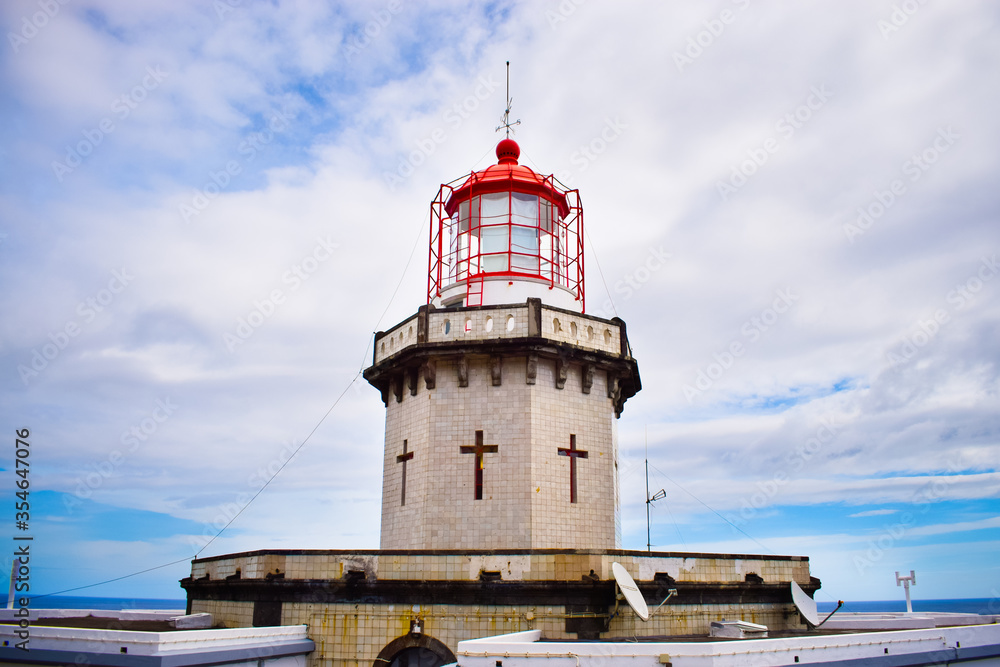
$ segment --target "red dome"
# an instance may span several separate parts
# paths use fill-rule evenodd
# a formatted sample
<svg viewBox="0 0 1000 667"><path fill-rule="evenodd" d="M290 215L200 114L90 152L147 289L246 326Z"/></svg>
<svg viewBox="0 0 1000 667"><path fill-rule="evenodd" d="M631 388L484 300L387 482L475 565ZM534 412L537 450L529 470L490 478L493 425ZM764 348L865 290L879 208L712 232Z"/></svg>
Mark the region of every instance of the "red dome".
<svg viewBox="0 0 1000 667"><path fill-rule="evenodd" d="M556 205L563 217L569 215L570 208L562 191L555 183L553 176L543 177L528 167L517 163L520 153L518 143L508 138L500 141L496 149L498 163L478 172L474 172L459 186L452 193L445 204L445 208L449 215L453 215L457 209L460 202L482 194L511 191L541 196Z"/></svg>

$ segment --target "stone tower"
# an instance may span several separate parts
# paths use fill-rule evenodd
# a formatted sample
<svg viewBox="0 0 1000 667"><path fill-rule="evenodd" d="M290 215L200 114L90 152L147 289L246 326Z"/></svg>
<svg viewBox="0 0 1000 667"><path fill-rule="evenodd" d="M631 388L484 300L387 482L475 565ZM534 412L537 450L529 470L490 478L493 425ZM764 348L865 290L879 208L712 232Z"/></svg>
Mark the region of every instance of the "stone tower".
<svg viewBox="0 0 1000 667"><path fill-rule="evenodd" d="M381 549L613 549L619 547L616 421L626 400L640 389L638 367L630 352L623 320L596 318L585 313L582 205L577 192L518 163L519 146L506 138L497 145L497 164L442 186L432 203L427 304L392 329L376 334L373 364L364 377L381 392L386 408L381 537Z"/></svg>

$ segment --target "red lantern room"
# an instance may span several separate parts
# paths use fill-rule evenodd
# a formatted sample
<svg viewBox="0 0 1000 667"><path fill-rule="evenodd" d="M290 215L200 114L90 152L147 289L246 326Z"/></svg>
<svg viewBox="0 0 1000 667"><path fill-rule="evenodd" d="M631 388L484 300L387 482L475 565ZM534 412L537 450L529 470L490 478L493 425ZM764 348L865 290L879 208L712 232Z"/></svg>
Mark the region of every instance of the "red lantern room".
<svg viewBox="0 0 1000 667"><path fill-rule="evenodd" d="M498 163L442 186L431 206L428 302L437 307L456 307L522 303L529 297L539 298L547 305L585 312L582 210L578 190L568 190L552 176L542 176L517 162L521 151L516 142L508 138L500 141L496 149Z"/></svg>

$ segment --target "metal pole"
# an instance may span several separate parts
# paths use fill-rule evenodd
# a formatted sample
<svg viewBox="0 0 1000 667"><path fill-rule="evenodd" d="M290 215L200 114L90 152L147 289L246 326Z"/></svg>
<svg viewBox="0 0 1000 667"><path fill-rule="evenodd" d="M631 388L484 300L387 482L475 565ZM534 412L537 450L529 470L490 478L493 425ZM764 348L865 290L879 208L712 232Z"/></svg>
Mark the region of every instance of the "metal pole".
<svg viewBox="0 0 1000 667"><path fill-rule="evenodd" d="M905 593L907 613L912 613L912 605L910 593L910 587L911 583L915 586L915 573L912 569L910 572L910 576L906 577L900 577L898 570L895 574L896 576L897 586L903 585Z"/></svg>
<svg viewBox="0 0 1000 667"><path fill-rule="evenodd" d="M646 503L647 525L647 551L651 552L650 522L650 505L649 498L648 475L648 457L645 461L645 472L646 494Z"/></svg>
<svg viewBox="0 0 1000 667"><path fill-rule="evenodd" d="M506 112L504 120L506 127L506 138L510 138L509 114L511 103L511 99L509 93L509 61L506 61L506 101L505 99Z"/></svg>

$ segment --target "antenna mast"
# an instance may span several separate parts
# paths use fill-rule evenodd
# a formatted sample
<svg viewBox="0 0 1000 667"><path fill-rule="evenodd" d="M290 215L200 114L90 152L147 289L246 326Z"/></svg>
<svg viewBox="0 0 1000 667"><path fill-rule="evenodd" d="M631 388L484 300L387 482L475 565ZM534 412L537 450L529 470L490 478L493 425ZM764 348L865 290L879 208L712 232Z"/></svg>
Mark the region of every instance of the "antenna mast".
<svg viewBox="0 0 1000 667"><path fill-rule="evenodd" d="M915 577L915 573L912 569L909 576L900 576L898 571L895 572L897 587L901 585L904 587L905 591L907 612L912 614L912 606L910 594L910 585L916 585Z"/></svg>
<svg viewBox="0 0 1000 667"><path fill-rule="evenodd" d="M651 497L649 493L648 458L648 426L644 430L645 448L646 452L645 463L646 504L647 524L647 552L651 552L650 521L650 506L653 502L665 498L666 494L664 489L659 490Z"/></svg>
<svg viewBox="0 0 1000 667"><path fill-rule="evenodd" d="M650 514L650 502L649 495L648 472L648 451L645 461L646 499L647 529L647 552L651 552Z"/></svg>
<svg viewBox="0 0 1000 667"><path fill-rule="evenodd" d="M502 118L502 124L497 127L495 131L506 130L506 137L509 138L511 133L512 126L521 124L520 118L513 123L508 122L512 104L512 98L510 97L509 86L509 61L506 61L506 67L507 71L506 76L506 108Z"/></svg>

